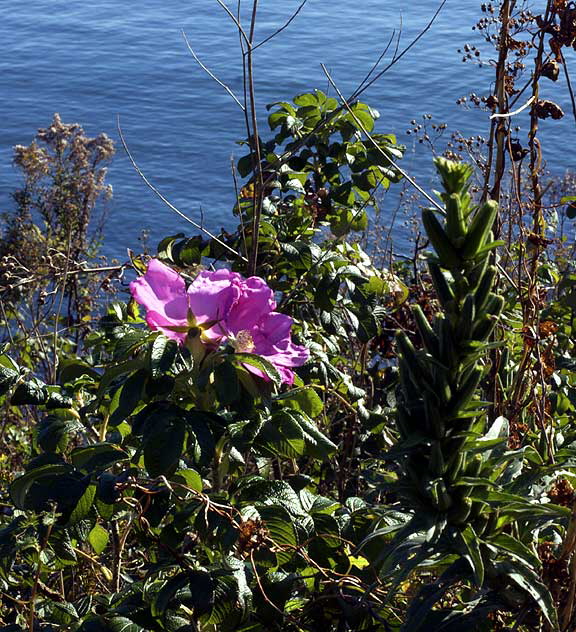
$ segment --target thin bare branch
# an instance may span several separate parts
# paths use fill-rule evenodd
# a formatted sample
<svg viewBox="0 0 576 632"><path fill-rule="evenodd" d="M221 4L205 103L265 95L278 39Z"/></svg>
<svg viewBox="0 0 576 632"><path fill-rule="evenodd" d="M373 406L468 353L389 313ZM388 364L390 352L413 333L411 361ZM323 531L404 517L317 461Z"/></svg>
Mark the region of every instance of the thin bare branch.
<svg viewBox="0 0 576 632"><path fill-rule="evenodd" d="M321 64L322 69L331 85L338 95L345 107L354 119L359 127L368 139L373 144L374 148L386 158L394 168L398 170L407 181L417 190L436 208L443 213L445 212L441 205L435 200L410 177L389 155L385 153L367 130L362 123L356 116L345 98L328 71L325 65Z"/></svg>
<svg viewBox="0 0 576 632"><path fill-rule="evenodd" d="M251 44L248 36L245 32L241 24L240 19L235 16L222 0L215 0L224 10L235 24L240 34L247 46L251 46Z"/></svg>
<svg viewBox="0 0 576 632"><path fill-rule="evenodd" d="M364 78L358 86L357 90L361 89L374 73L380 64L380 63L388 51L396 35L396 30L393 30L390 38L385 48Z"/></svg>
<svg viewBox="0 0 576 632"><path fill-rule="evenodd" d="M440 5L432 17L424 28L412 41L409 45L404 48L400 54L394 56L391 62L362 87L356 89L349 99L351 101L357 98L366 90L381 78L386 72L403 58L430 29L446 3L448 0L442 0Z"/></svg>
<svg viewBox="0 0 576 632"><path fill-rule="evenodd" d="M240 190L238 185L238 181L236 167L233 157L231 157L231 170L234 186L236 201L239 211L238 215L240 220L240 231L242 238L242 243L244 246L245 256L248 256L246 234L244 222L242 213L240 209L241 200L240 197Z"/></svg>
<svg viewBox="0 0 576 632"><path fill-rule="evenodd" d="M65 273L68 278L69 277L85 274L109 272L122 272L127 266L127 264L123 264L114 266L110 266L91 268L87 268L83 266L77 269L55 274L53 278L56 280L61 279ZM10 286L10 289L16 289L37 282L37 277L32 276ZM0 294L5 291L7 288L0 286ZM3 301L0 301L0 307L4 312Z"/></svg>
<svg viewBox="0 0 576 632"><path fill-rule="evenodd" d="M118 116L117 123L117 127L120 139L126 153L133 167L144 182L168 207L183 219L205 234L234 255L245 261L248 261L242 255L198 223L187 216L167 200L160 192L147 178L135 161L128 147L120 125L120 120Z"/></svg>
<svg viewBox="0 0 576 632"><path fill-rule="evenodd" d="M182 34L188 49L196 62L206 73L230 95L240 108L244 111L244 106L231 89L231 88L222 81L208 68L204 65L195 52L191 46L184 30L182 30Z"/></svg>
<svg viewBox="0 0 576 632"><path fill-rule="evenodd" d="M255 274L258 254L260 221L262 209L262 200L264 187L257 117L253 69L253 44L258 6L258 0L253 0L251 20L248 47L246 53L246 68L249 94L251 119L250 123L252 132L251 137L252 161L255 168L255 182L253 202L252 246L249 259L249 270L250 274Z"/></svg>
<svg viewBox="0 0 576 632"><path fill-rule="evenodd" d="M239 37L240 48L243 56L244 56L245 50L244 44L244 40L242 36L242 32L240 30L238 31ZM238 23L241 23L241 0L238 0L237 5L237 14L236 18Z"/></svg>
<svg viewBox="0 0 576 632"><path fill-rule="evenodd" d="M279 34L287 28L298 15L304 7L308 0L304 0L284 25L279 28L273 33L257 44L253 46L252 50L254 51L268 42Z"/></svg>

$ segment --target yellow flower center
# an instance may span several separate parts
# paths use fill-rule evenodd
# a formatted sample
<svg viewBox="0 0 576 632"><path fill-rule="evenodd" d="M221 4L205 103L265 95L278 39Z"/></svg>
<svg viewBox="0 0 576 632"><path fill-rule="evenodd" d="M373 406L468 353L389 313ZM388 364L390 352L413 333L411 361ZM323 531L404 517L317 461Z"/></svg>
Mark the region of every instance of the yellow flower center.
<svg viewBox="0 0 576 632"><path fill-rule="evenodd" d="M243 353L249 353L253 352L255 345L252 337L250 333L246 330L242 330L238 332L235 338L231 343L236 352Z"/></svg>

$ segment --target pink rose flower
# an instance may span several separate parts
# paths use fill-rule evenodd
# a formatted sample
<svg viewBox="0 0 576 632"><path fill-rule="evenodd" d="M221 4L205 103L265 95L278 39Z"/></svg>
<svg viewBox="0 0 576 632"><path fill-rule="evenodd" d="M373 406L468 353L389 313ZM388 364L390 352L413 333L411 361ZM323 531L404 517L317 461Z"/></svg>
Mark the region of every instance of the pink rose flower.
<svg viewBox="0 0 576 632"><path fill-rule="evenodd" d="M289 316L276 312L269 312L249 331L254 344L253 352L269 360L276 368L282 377L282 381L290 385L294 383L294 374L290 367L302 366L309 359L309 352L305 347L294 344L291 340L290 332L293 321ZM254 367L246 367L253 371L258 372Z"/></svg>
<svg viewBox="0 0 576 632"><path fill-rule="evenodd" d="M137 302L146 308L146 321L149 327L154 330L160 330L164 335L181 343L186 339L188 324L188 299L184 279L176 272L156 259L152 259L149 263L145 274L134 281L130 283L130 290L133 297Z"/></svg>
<svg viewBox="0 0 576 632"><path fill-rule="evenodd" d="M187 289L183 277L157 259L151 259L145 274L130 284L130 290L134 299L146 309L146 321L149 327L182 344L186 341L189 331L195 329L200 331L200 340L210 350L229 340L238 352L255 353L269 360L279 372L284 382L292 384L294 380L292 368L304 364L309 356L308 350L291 342L292 318L274 311L276 307L272 291L260 277L243 278L240 274L224 269L200 272ZM247 364L246 369L266 379L263 372Z"/></svg>

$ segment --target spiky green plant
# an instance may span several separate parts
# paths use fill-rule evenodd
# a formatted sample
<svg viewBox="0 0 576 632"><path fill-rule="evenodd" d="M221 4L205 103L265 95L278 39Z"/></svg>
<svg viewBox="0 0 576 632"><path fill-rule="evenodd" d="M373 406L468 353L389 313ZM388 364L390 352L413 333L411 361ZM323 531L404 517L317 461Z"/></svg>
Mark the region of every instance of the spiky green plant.
<svg viewBox="0 0 576 632"><path fill-rule="evenodd" d="M436 255L429 260L429 271L441 309L431 325L418 305L413 308L414 318L424 346L423 350L417 351L404 331L398 335L401 393L396 420L402 440L413 444L403 463L404 481L401 490L415 509L443 513L450 524L459 525L468 523L473 506L462 478L481 478L483 469L481 460L466 448L471 432L478 431L483 418L485 405L477 398L477 389L485 371L484 359L488 339L496 324L503 306L503 299L492 290L497 268L489 261L498 242L493 241L491 229L497 213L497 205L491 200L477 209L473 208L467 184L471 171L470 167L438 158L436 164L446 189L442 196L446 209L443 223L432 208L423 210L423 223ZM481 520L474 525L481 531L485 525L484 517L476 516Z"/></svg>
<svg viewBox="0 0 576 632"><path fill-rule="evenodd" d="M494 610L530 613L535 602L550 627L556 628L556 615L551 597L537 574L541 564L531 547L532 530L562 513L561 508L539 504L521 484L542 475L538 468L518 478L523 466L522 451L507 450L508 424L505 418L490 419L490 405L485 399L492 376L490 350L501 345L493 335L505 302L495 289L497 246L492 230L499 209L493 200L475 207L468 189L472 168L440 158L435 161L445 190L440 195L445 211L423 210L423 224L435 253L427 262L440 309L431 324L418 305L413 308L414 319L424 348L418 350L404 331L397 336L400 381L396 417L400 440L390 454L400 463L396 490L401 506L411 517L384 550L381 575L385 575L396 588L413 572L425 567L435 580L425 585L418 597L412 601L403 630L444 629L449 620L457 625L487 625L488 614ZM435 604L457 585L479 590L465 603L455 603L443 611ZM379 534L395 530L388 527Z"/></svg>

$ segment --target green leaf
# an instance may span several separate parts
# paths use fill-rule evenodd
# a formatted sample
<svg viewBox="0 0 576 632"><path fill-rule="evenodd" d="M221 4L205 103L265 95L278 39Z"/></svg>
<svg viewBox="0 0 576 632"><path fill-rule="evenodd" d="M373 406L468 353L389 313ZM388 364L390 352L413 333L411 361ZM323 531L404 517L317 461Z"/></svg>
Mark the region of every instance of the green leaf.
<svg viewBox="0 0 576 632"><path fill-rule="evenodd" d="M59 623L64 625L69 624L73 621L77 621L79 617L76 610L72 604L64 601L50 601L51 618L55 623ZM45 602L45 608L48 602Z"/></svg>
<svg viewBox="0 0 576 632"><path fill-rule="evenodd" d="M73 450L70 456L72 462L76 468L90 473L94 471L102 471L117 463L129 459L128 454L113 444L104 442L102 443L94 444L86 447Z"/></svg>
<svg viewBox="0 0 576 632"><path fill-rule="evenodd" d="M58 369L58 378L60 383L64 384L68 382L72 382L77 379L83 376L87 376L98 381L100 378L100 374L93 368L84 362L78 359L62 359L59 364Z"/></svg>
<svg viewBox="0 0 576 632"><path fill-rule="evenodd" d="M96 396L87 409L88 412L92 412L96 411L112 382L122 375L128 374L137 371L144 367L144 361L141 357L133 359L127 360L111 367L107 369L101 377L100 382Z"/></svg>
<svg viewBox="0 0 576 632"><path fill-rule="evenodd" d="M178 481L180 478L186 486L198 492L202 492L203 488L203 484L202 479L199 473L195 470L191 468L181 469L176 471L172 478L172 480Z"/></svg>
<svg viewBox="0 0 576 632"><path fill-rule="evenodd" d="M171 260L171 252L172 246L176 240L180 239L185 238L185 233L179 233L174 235L168 236L162 239L157 246L157 251L159 258ZM146 271L143 268L142 272Z"/></svg>
<svg viewBox="0 0 576 632"><path fill-rule="evenodd" d="M273 628L278 620L278 610L283 611L287 602L293 594L295 585L299 582L300 578L297 573L287 573L283 571L270 571L260 578L265 596L266 594L266 599L263 598L259 591L254 594L255 603L258 616L263 618L263 623L268 624L268 629ZM264 632L264 628L259 627L257 628L248 628L245 632Z"/></svg>
<svg viewBox="0 0 576 632"><path fill-rule="evenodd" d="M118 425L128 418L140 404L144 387L148 376L148 372L144 370L140 370L129 376L121 387L114 394L110 407L109 425L113 427Z"/></svg>
<svg viewBox="0 0 576 632"><path fill-rule="evenodd" d="M171 369L176 356L178 347L176 342L167 338L161 334L152 341L150 352L150 371L154 379L162 376Z"/></svg>
<svg viewBox="0 0 576 632"><path fill-rule="evenodd" d="M257 510L262 520L270 538L278 547L286 547L285 551L276 551L276 557L278 564L286 564L294 555L298 542L297 532L291 516L287 510L279 506L266 506L258 505Z"/></svg>
<svg viewBox="0 0 576 632"><path fill-rule="evenodd" d="M242 616L239 611L238 594L238 584L234 577L229 573L217 574L215 572L211 574L214 581L213 605L206 623L212 624L210 627L215 630L224 630L222 629L234 630L235 626L230 624Z"/></svg>
<svg viewBox="0 0 576 632"><path fill-rule="evenodd" d="M293 100L294 103L299 106L318 106L318 100L315 94L311 93L304 93L296 96Z"/></svg>
<svg viewBox="0 0 576 632"><path fill-rule="evenodd" d="M330 458L337 450L337 446L321 432L311 420L306 418L304 414L295 412L291 414L296 415L297 420L305 434L305 439L307 446L306 452L312 456L322 459Z"/></svg>
<svg viewBox="0 0 576 632"><path fill-rule="evenodd" d="M225 406L232 404L240 398L240 385L236 367L228 361L224 361L217 366L214 371L214 386L220 403Z"/></svg>
<svg viewBox="0 0 576 632"><path fill-rule="evenodd" d="M279 110L274 112L269 115L268 119L268 123L271 130L275 129L286 121L288 114L286 111ZM241 176L244 177L246 176Z"/></svg>
<svg viewBox="0 0 576 632"><path fill-rule="evenodd" d="M172 253L174 263L180 267L186 267L196 265L198 265L201 261L204 250L204 246L201 235L197 235L197 236L179 241L173 246ZM175 341L171 341L174 345L177 349L177 344Z"/></svg>
<svg viewBox="0 0 576 632"><path fill-rule="evenodd" d="M73 400L69 397L58 391L49 391L48 398L45 404L47 410L67 409L71 408L73 404Z"/></svg>
<svg viewBox="0 0 576 632"><path fill-rule="evenodd" d="M333 200L345 206L350 207L354 206L355 198L352 188L352 182L346 182L332 189L332 196ZM343 222L342 218L340 221Z"/></svg>
<svg viewBox="0 0 576 632"><path fill-rule="evenodd" d="M285 481L270 481L259 478L254 478L246 483L242 488L240 494L243 501L248 502L255 505L259 512L263 506L274 506L283 508L290 515L292 520L306 520L311 523L311 519L303 509L299 497L289 484Z"/></svg>
<svg viewBox="0 0 576 632"><path fill-rule="evenodd" d="M48 392L44 383L40 380L36 378L32 378L27 382L20 383L13 394L10 401L12 405L39 405L44 403L48 397Z"/></svg>
<svg viewBox="0 0 576 632"><path fill-rule="evenodd" d="M245 178L252 172L253 166L253 161L252 156L253 155L249 154L239 159L237 166L238 172L241 178Z"/></svg>
<svg viewBox="0 0 576 632"><path fill-rule="evenodd" d="M423 619L414 621L414 628L410 627L402 628L402 632L410 632L418 630L440 632L461 632L469 630L475 632L483 629L484 624L488 621L488 617L491 612L501 609L501 604L496 601L482 601L477 598L464 603L465 610L457 610L446 608L428 611L428 615Z"/></svg>
<svg viewBox="0 0 576 632"><path fill-rule="evenodd" d="M274 412L271 419L263 425L257 437L257 445L264 454L283 456L287 458L293 458L304 455L322 459L329 458L337 449L336 445L329 440L302 411L289 408Z"/></svg>
<svg viewBox="0 0 576 632"><path fill-rule="evenodd" d="M50 539L50 545L53 551L62 565L73 565L77 563L78 559L72 543L71 537L68 529L59 529L52 532Z"/></svg>
<svg viewBox="0 0 576 632"><path fill-rule="evenodd" d="M53 415L48 415L38 424L37 434L38 442L42 449L47 452L53 452L62 451L67 447L69 437L75 433L83 430L82 424L76 419L63 419Z"/></svg>
<svg viewBox="0 0 576 632"><path fill-rule="evenodd" d="M292 178L286 181L285 190L290 190L295 191L301 194L305 194L305 189L299 179L295 178Z"/></svg>
<svg viewBox="0 0 576 632"><path fill-rule="evenodd" d="M109 620L107 624L107 632L146 632L145 629L136 624L128 618L124 617L117 616Z"/></svg>
<svg viewBox="0 0 576 632"><path fill-rule="evenodd" d="M498 564L500 571L504 572L506 576L516 583L519 587L528 593L536 603L550 626L554 629L558 628L557 614L551 594L535 572L523 564L511 562L505 562Z"/></svg>
<svg viewBox="0 0 576 632"><path fill-rule="evenodd" d="M99 524L95 524L88 536L89 542L96 554L101 554L105 549L108 544L109 539L109 535L107 530Z"/></svg>
<svg viewBox="0 0 576 632"><path fill-rule="evenodd" d="M209 612L214 605L216 596L215 593L215 584L213 575L203 570L198 570L188 572L188 584L191 595L191 604L194 608L196 616Z"/></svg>
<svg viewBox="0 0 576 632"><path fill-rule="evenodd" d="M165 614L169 607L171 602L174 600L179 592L189 584L189 576L187 572L181 572L170 578L157 593L151 605L151 614L155 617L159 617Z"/></svg>
<svg viewBox="0 0 576 632"><path fill-rule="evenodd" d="M6 367L0 366L0 396L5 394L16 382L19 376L19 371Z"/></svg>
<svg viewBox="0 0 576 632"><path fill-rule="evenodd" d="M36 483L49 482L58 477L69 474L74 470L69 464L51 464L30 470L21 476L16 478L9 487L10 496L15 506L19 509L26 509L26 498L31 487Z"/></svg>
<svg viewBox="0 0 576 632"><path fill-rule="evenodd" d="M183 451L186 429L184 417L171 415L157 418L154 425L150 425L145 429L143 450L145 467L152 478L162 475L169 475L176 470Z"/></svg>
<svg viewBox="0 0 576 632"><path fill-rule="evenodd" d="M456 582L466 578L467 563L460 557L446 569L434 582L423 587L411 601L408 610L403 628L412 632L430 629L427 617L432 610L432 608Z"/></svg>
<svg viewBox="0 0 576 632"><path fill-rule="evenodd" d="M88 514L92 507L96 493L96 485L90 484L86 489L76 504L72 511L68 520L68 524L75 524L84 518Z"/></svg>
<svg viewBox="0 0 576 632"><path fill-rule="evenodd" d="M217 415L200 411L193 410L186 413L185 419L190 437L189 444L188 454L192 453L193 457L194 463L198 465L205 465L209 463L214 456L215 448L214 434L211 428L216 426L216 430L219 434L223 425L222 421Z"/></svg>
<svg viewBox="0 0 576 632"><path fill-rule="evenodd" d="M362 125L367 132L371 132L374 127L374 119L370 111L365 108L368 107L363 104L357 104L351 107L352 113L349 117L350 122L360 130Z"/></svg>
<svg viewBox="0 0 576 632"><path fill-rule="evenodd" d="M310 417L314 418L321 414L323 407L323 402L313 388L307 387L303 387L292 390L285 394L280 395L276 399L283 404L291 408L302 411Z"/></svg>
<svg viewBox="0 0 576 632"><path fill-rule="evenodd" d="M458 533L463 543L464 547L463 557L468 561L474 573L474 578L476 583L479 588L483 586L484 578L484 566L480 549L480 541L471 525L465 526L467 527Z"/></svg>
<svg viewBox="0 0 576 632"><path fill-rule="evenodd" d="M292 416L280 413L275 415L263 424L257 436L257 448L262 454L270 456L280 456L286 458L296 458L305 454L306 445L304 439L304 433L300 425Z"/></svg>
<svg viewBox="0 0 576 632"><path fill-rule="evenodd" d="M515 538L505 533L501 533L489 541L488 546L499 549L515 559L534 569L539 569L541 566L541 562L537 555L532 552L527 546Z"/></svg>
<svg viewBox="0 0 576 632"><path fill-rule="evenodd" d="M248 365L257 369L267 377L278 387L282 384L282 377L274 365L268 360L255 354L249 353L235 353L232 357L232 362L242 365Z"/></svg>

